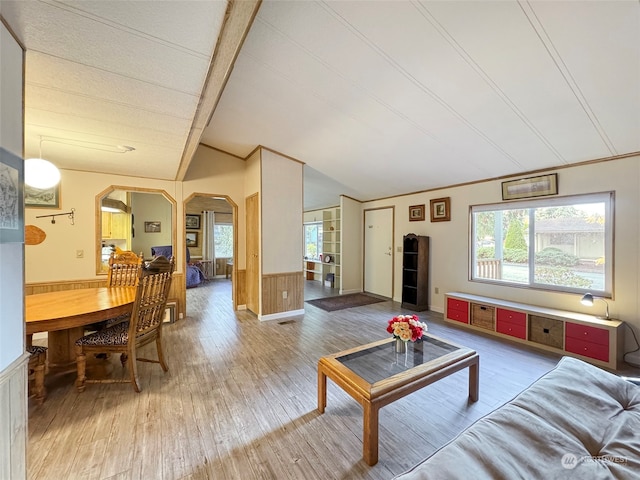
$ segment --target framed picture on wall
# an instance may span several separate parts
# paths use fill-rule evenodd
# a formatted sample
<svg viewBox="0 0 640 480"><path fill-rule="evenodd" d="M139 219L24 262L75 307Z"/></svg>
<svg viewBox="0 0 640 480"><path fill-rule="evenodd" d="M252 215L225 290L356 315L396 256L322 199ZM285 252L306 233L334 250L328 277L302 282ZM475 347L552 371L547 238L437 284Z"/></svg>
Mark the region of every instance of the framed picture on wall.
<svg viewBox="0 0 640 480"><path fill-rule="evenodd" d="M60 209L60 184L47 189L39 189L25 185L24 194L25 208L45 208Z"/></svg>
<svg viewBox="0 0 640 480"><path fill-rule="evenodd" d="M186 235L186 246L189 247L198 247L198 233L196 232L187 232Z"/></svg>
<svg viewBox="0 0 640 480"><path fill-rule="evenodd" d="M414 205L409 207L409 221L424 221L425 219L425 205L423 204L421 205Z"/></svg>
<svg viewBox="0 0 640 480"><path fill-rule="evenodd" d="M444 197L430 200L430 207L431 213L430 218L431 222L450 221L451 218L450 213L450 197Z"/></svg>
<svg viewBox="0 0 640 480"><path fill-rule="evenodd" d="M186 214L186 219L185 221L186 229L196 230L200 230L201 226L201 215L197 214Z"/></svg>
<svg viewBox="0 0 640 480"><path fill-rule="evenodd" d="M23 162L21 158L8 151L0 147L0 243L18 243L23 242L25 229L23 214L23 192L22 188L23 180Z"/></svg>
<svg viewBox="0 0 640 480"><path fill-rule="evenodd" d="M509 200L534 197L543 196L554 195L558 194L558 186L557 173L552 174L525 178L522 179L502 182L502 194L503 200Z"/></svg>
<svg viewBox="0 0 640 480"><path fill-rule="evenodd" d="M161 222L159 221L145 221L144 224L144 229L145 233L160 233L161 231Z"/></svg>

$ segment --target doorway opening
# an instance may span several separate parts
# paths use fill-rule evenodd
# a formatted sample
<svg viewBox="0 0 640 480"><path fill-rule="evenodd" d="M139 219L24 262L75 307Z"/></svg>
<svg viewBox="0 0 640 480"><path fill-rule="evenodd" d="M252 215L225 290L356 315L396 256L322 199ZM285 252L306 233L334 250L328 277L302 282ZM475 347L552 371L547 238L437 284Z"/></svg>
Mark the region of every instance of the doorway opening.
<svg viewBox="0 0 640 480"><path fill-rule="evenodd" d="M193 288L187 288L187 309L195 298L202 298L203 292L199 291L197 296L189 293L198 289L205 289L222 302L231 302L233 310L237 310L236 280L237 236L237 205L226 196L197 193L190 196L184 201L185 223L184 237L189 255L189 264L198 268L202 271L205 281Z"/></svg>

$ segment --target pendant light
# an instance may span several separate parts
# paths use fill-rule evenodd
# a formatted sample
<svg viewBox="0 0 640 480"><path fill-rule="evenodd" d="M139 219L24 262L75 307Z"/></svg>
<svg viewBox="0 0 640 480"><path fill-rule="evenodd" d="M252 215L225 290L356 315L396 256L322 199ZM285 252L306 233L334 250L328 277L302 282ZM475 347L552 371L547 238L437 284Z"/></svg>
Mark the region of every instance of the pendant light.
<svg viewBox="0 0 640 480"><path fill-rule="evenodd" d="M54 164L42 158L42 138L40 138L40 158L32 158L25 160L24 168L25 170L25 184L38 189L48 189L58 184L60 180L60 171Z"/></svg>

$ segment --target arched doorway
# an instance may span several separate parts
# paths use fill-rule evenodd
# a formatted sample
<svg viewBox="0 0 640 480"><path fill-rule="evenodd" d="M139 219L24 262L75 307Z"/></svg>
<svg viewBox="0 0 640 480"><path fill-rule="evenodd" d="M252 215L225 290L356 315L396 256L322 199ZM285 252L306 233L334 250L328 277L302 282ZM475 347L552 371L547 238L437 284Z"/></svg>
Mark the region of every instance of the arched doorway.
<svg viewBox="0 0 640 480"><path fill-rule="evenodd" d="M184 200L185 223L184 237L191 256L192 263L199 262L208 279L214 280L227 279L231 282L231 295L233 303L233 309L237 310L237 243L237 206L228 196L205 193L194 193Z"/></svg>

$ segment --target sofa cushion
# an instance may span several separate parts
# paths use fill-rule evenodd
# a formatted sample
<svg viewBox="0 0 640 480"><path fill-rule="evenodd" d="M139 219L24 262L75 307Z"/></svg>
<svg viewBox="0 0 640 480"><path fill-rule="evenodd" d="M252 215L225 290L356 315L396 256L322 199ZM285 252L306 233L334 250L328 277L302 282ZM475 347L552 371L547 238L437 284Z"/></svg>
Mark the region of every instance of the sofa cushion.
<svg viewBox="0 0 640 480"><path fill-rule="evenodd" d="M395 477L402 480L417 479L514 479L518 478L563 479L624 479L637 478L640 471L640 387L585 362L565 356L557 366L509 402L480 419L428 458L404 474Z"/></svg>

